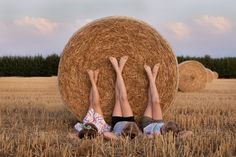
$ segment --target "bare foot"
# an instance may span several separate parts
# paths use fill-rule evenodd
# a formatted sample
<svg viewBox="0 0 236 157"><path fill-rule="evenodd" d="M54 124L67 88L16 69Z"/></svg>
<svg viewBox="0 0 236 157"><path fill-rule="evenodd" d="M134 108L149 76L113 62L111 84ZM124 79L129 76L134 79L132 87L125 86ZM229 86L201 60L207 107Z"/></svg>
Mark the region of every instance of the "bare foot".
<svg viewBox="0 0 236 157"><path fill-rule="evenodd" d="M94 78L96 84L98 80L99 69L96 69L94 72Z"/></svg>
<svg viewBox="0 0 236 157"><path fill-rule="evenodd" d="M88 69L87 72L89 76L91 83L94 79L94 74L93 70Z"/></svg>
<svg viewBox="0 0 236 157"><path fill-rule="evenodd" d="M144 66L144 68L147 74L149 79L153 78L152 73L150 66L149 67L146 63Z"/></svg>
<svg viewBox="0 0 236 157"><path fill-rule="evenodd" d="M119 62L119 67L121 72L122 72L125 64L128 58L128 56L122 56Z"/></svg>
<svg viewBox="0 0 236 157"><path fill-rule="evenodd" d="M149 67L146 63L144 66L144 68L147 73L151 72L151 70L150 65Z"/></svg>
<svg viewBox="0 0 236 157"><path fill-rule="evenodd" d="M112 63L113 67L117 73L119 70L117 59L113 57L109 57L110 62Z"/></svg>
<svg viewBox="0 0 236 157"><path fill-rule="evenodd" d="M159 63L155 65L154 66L152 74L153 72L153 76L154 80L156 79L157 75L160 65Z"/></svg>

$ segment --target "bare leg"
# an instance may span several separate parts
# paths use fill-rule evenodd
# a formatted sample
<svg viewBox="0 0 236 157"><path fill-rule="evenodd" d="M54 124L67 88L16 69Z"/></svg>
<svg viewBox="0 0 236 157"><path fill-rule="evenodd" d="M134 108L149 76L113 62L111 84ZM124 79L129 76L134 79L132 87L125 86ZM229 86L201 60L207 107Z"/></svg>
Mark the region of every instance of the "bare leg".
<svg viewBox="0 0 236 157"><path fill-rule="evenodd" d="M100 98L99 93L97 88L97 84L99 71L98 69L94 71L94 82L95 84L93 90L93 103L95 106L93 107L98 107L96 106L97 104L99 109L100 107Z"/></svg>
<svg viewBox="0 0 236 157"><path fill-rule="evenodd" d="M120 67L119 69L118 63L116 59L117 58L111 57L109 58L112 64L114 69L115 69L117 78L116 77L117 88L118 86L119 97L120 107L122 112L122 116L125 117L133 116L133 113L130 105L128 101L127 93L126 89L122 75L122 71L121 70L123 69L124 65L126 62L128 58L128 56L125 56L121 58L120 63Z"/></svg>
<svg viewBox="0 0 236 157"><path fill-rule="evenodd" d="M150 87L148 87L148 104L144 113L144 116L152 118L152 103L151 98Z"/></svg>
<svg viewBox="0 0 236 157"><path fill-rule="evenodd" d="M114 107L112 116L122 116L122 113L120 101L120 97L118 85L117 81L116 80L115 87L115 94L116 100L115 105ZM125 61L129 58L125 56L121 58L119 64L119 68L121 72L122 73L124 66ZM115 60L116 63L114 63L118 65L117 60Z"/></svg>
<svg viewBox="0 0 236 157"><path fill-rule="evenodd" d="M100 114L101 115L103 115L100 104L100 98L96 83L97 83L98 78L99 70L91 71L93 70L87 70L90 80L90 81L92 85L89 98L90 102L90 107L92 107L95 111L96 112Z"/></svg>
<svg viewBox="0 0 236 157"><path fill-rule="evenodd" d="M150 84L149 83L148 92L148 104L144 113L144 116L152 118L153 117L152 114L152 100L150 88ZM156 64L153 69L152 76L153 74L154 83L156 81L157 71L158 73L159 66L160 65Z"/></svg>
<svg viewBox="0 0 236 157"><path fill-rule="evenodd" d="M93 91L91 86L90 90L89 99L89 108L92 108L93 110ZM91 70L87 70L87 72L89 76L90 81L91 83L91 76L93 79L93 71Z"/></svg>
<svg viewBox="0 0 236 157"><path fill-rule="evenodd" d="M117 81L116 80L115 87L115 106L114 107L112 116L122 116L122 112L121 108L119 92Z"/></svg>
<svg viewBox="0 0 236 157"><path fill-rule="evenodd" d="M115 86L115 90L116 100L112 115L113 116L118 116L122 117L122 112L120 102L120 95L117 82L116 80ZM114 62L117 62L115 64L119 65L118 64L116 59Z"/></svg>
<svg viewBox="0 0 236 157"><path fill-rule="evenodd" d="M162 112L160 104L159 95L156 86L155 82L157 74L159 68L159 64L156 64L153 69L153 72L152 72L150 67L146 65L144 67L147 73L147 74L149 81L149 100L147 108L144 114L146 116L150 116L150 111L152 114L152 116L151 117L156 120L161 120L162 118ZM150 101L152 105L150 107ZM150 110L151 107L151 112Z"/></svg>
<svg viewBox="0 0 236 157"><path fill-rule="evenodd" d="M160 66L160 64L156 64L153 69L153 79L155 91L153 92L151 92L152 99L153 98L154 98L153 102L157 102L158 103L153 103L152 109L152 113L153 119L158 120L162 120L163 118L162 110L160 104L160 100L158 91L156 85L155 81L156 81L157 74Z"/></svg>

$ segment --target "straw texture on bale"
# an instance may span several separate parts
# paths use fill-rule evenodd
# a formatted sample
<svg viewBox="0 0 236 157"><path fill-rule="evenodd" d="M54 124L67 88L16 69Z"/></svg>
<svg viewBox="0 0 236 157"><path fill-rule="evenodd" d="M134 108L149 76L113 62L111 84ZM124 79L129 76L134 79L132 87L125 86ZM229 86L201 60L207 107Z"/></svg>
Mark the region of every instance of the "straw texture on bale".
<svg viewBox="0 0 236 157"><path fill-rule="evenodd" d="M215 71L213 71L214 77L214 79L218 79L219 76L217 72Z"/></svg>
<svg viewBox="0 0 236 157"><path fill-rule="evenodd" d="M171 104L172 104L177 92L178 82L177 59L171 47L155 29L142 21L127 17L108 17L93 21L80 29L72 36L65 47L60 59L58 74L59 89L65 104L81 121L88 109L89 103L88 99L91 86L86 70L87 69L100 69L99 79L97 84L101 99L101 106L106 121L110 123L112 113L115 101L115 72L108 58L111 56L115 57L119 60L121 56L128 55L129 57L122 74L126 85L129 101L133 111L138 121L143 114L147 104L148 88L148 80L143 66L146 63L152 67L157 63L161 63L156 82L160 97L161 105L164 113Z"/></svg>
<svg viewBox="0 0 236 157"><path fill-rule="evenodd" d="M212 82L214 78L214 74L213 73L210 69L206 68L207 74L207 82Z"/></svg>
<svg viewBox="0 0 236 157"><path fill-rule="evenodd" d="M192 92L201 90L205 88L207 81L207 73L204 66L200 63L201 62L190 60L192 61L185 61L178 65L179 71L179 90L183 92Z"/></svg>

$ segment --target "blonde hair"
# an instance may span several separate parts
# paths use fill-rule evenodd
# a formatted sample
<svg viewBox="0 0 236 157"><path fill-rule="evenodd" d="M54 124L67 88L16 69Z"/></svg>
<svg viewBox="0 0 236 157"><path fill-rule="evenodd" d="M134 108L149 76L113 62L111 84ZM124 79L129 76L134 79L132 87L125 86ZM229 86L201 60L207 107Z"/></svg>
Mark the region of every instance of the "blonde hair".
<svg viewBox="0 0 236 157"><path fill-rule="evenodd" d="M127 136L131 138L132 139L139 135L140 134L140 130L135 122L131 122L127 124L126 125L124 129L123 128L122 134L123 136Z"/></svg>

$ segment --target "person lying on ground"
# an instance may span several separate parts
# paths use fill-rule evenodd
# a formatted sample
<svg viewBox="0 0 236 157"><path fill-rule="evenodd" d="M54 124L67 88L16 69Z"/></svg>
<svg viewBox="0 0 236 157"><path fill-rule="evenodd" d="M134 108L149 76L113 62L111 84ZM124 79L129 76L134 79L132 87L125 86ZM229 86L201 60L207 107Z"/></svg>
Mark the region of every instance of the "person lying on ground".
<svg viewBox="0 0 236 157"><path fill-rule="evenodd" d="M97 136L97 135L101 135L105 133L105 132L109 132L111 128L105 121L104 119L102 110L100 104L100 98L98 90L97 85L99 70L94 70L96 71L91 70L87 70L91 84L92 85L91 88L89 96L89 108L87 113L85 117L84 118L82 123L79 122L75 124L74 128L76 129L76 133L72 133L67 136L70 138L74 138L78 137L80 138L84 138L85 136L89 138L93 138Z"/></svg>
<svg viewBox="0 0 236 157"><path fill-rule="evenodd" d="M145 111L142 118L141 123L141 128L144 134L148 135L149 139L156 135L163 135L171 131L175 136L179 135L181 137L185 137L189 136L193 134L191 131L183 131L177 123L173 121L172 120L165 123L164 124L163 117L163 116L160 104L160 100L158 92L156 85L156 79L158 72L160 64L156 64L153 69L152 71L149 65L144 65L144 68L146 72L149 81L148 94L148 103Z"/></svg>
<svg viewBox="0 0 236 157"><path fill-rule="evenodd" d="M128 58L128 56L124 56L120 58L119 64L116 58L112 57L109 58L112 65L116 73L115 94L115 103L112 115L111 130L113 132L108 132L104 133L106 139L117 139L123 137L129 137L132 139L141 133L141 132L135 121L134 117L133 112L129 103L127 93L126 87L122 76L122 72L125 64Z"/></svg>

